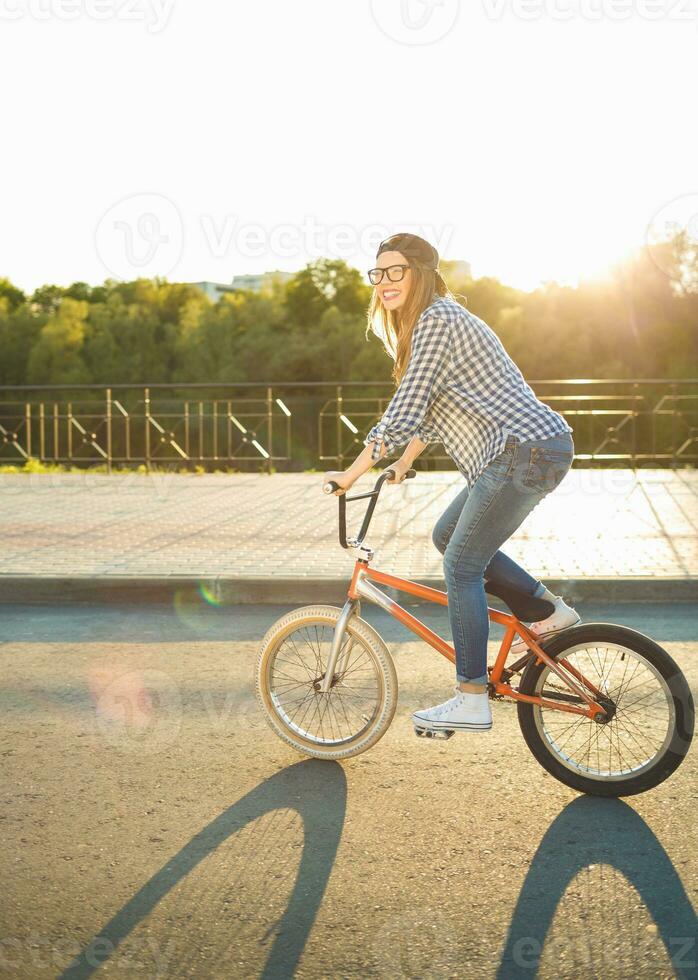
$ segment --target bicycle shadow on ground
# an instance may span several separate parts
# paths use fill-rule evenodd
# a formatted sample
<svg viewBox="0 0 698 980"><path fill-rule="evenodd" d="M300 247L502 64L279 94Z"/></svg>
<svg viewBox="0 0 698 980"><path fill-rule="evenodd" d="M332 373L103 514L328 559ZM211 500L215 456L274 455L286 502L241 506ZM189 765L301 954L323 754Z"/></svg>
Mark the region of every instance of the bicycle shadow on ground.
<svg viewBox="0 0 698 980"><path fill-rule="evenodd" d="M162 899L195 869L200 862L254 820L278 810L295 810L303 823L303 843L298 869L287 905L278 921L269 923L265 936L275 936L259 978L292 976L296 969L323 898L331 874L342 833L346 814L347 788L345 772L340 764L326 760L308 759L285 767L245 795L200 831L151 878L82 949L59 977L74 980L89 977L101 967Z"/></svg>
<svg viewBox="0 0 698 980"><path fill-rule="evenodd" d="M588 883L588 892L607 907L607 925L599 946L608 941L608 962L603 960L603 948L591 952L590 941L595 938L585 924L586 907L581 910L578 923L566 923L568 936L581 931L581 941L587 943L585 966L596 975L604 975L608 966L618 971L620 955L629 951L634 958L642 957L642 951L633 949L628 934L636 916L631 906L616 908L613 902L613 883L601 868L610 865L634 887L653 921L675 974L679 978L698 977L698 920L681 880L665 850L645 821L622 800L580 796L567 805L549 827L534 856L516 904L496 976L500 980L529 979L537 975L557 908L568 886L586 869L592 869L593 881ZM646 975L649 964L644 960L632 963L632 976ZM614 922L619 925L614 934Z"/></svg>

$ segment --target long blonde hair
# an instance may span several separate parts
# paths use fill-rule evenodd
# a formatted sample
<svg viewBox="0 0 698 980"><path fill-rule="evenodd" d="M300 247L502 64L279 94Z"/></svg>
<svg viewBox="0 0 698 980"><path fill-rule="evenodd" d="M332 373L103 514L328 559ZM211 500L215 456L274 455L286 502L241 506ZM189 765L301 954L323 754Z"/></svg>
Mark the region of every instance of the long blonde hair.
<svg viewBox="0 0 698 980"><path fill-rule="evenodd" d="M379 297L377 289L373 290L367 313L368 324L365 336L372 332L379 336L387 352L394 360L392 376L396 386L400 383L409 363L413 330L422 313L433 301L434 294L455 299L439 272L419 264L410 264L412 280L410 292L403 306L396 310L386 310ZM375 328L378 323L380 331Z"/></svg>

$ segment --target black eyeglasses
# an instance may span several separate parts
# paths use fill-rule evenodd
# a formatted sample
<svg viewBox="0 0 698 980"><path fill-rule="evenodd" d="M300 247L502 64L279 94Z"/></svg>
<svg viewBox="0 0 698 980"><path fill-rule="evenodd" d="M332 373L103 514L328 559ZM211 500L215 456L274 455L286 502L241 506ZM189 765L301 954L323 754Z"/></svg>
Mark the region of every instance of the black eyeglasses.
<svg viewBox="0 0 698 980"><path fill-rule="evenodd" d="M368 276L369 280L372 285L378 285L382 280L386 273L389 281L394 282L399 282L404 278L405 270L411 267L407 264L396 264L383 269L379 268L375 268L368 271Z"/></svg>

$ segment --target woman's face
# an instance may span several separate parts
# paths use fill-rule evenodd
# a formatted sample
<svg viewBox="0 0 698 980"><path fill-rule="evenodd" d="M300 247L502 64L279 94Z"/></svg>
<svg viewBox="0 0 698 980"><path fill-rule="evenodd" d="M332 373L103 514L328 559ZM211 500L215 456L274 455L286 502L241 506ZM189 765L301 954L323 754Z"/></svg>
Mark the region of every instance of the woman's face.
<svg viewBox="0 0 698 980"><path fill-rule="evenodd" d="M381 282L375 288L385 309L390 310L396 310L404 304L409 294L412 284L412 268L403 269L404 276L399 282L391 282L385 273ZM402 253L395 251L384 251L377 257L376 268L386 269L391 266L408 264L407 260Z"/></svg>

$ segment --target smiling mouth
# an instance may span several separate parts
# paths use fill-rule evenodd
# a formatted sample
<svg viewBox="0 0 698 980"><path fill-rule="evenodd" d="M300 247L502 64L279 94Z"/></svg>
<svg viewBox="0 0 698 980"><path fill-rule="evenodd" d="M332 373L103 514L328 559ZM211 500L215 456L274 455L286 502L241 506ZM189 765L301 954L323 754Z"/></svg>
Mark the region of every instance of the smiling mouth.
<svg viewBox="0 0 698 980"><path fill-rule="evenodd" d="M383 294L383 299L388 301L398 297L400 294L400 290L386 290Z"/></svg>

